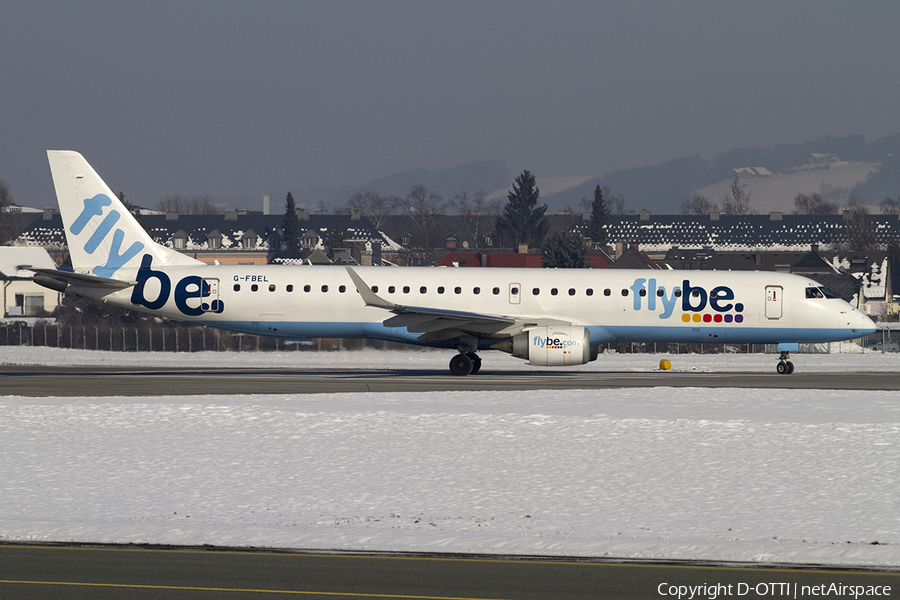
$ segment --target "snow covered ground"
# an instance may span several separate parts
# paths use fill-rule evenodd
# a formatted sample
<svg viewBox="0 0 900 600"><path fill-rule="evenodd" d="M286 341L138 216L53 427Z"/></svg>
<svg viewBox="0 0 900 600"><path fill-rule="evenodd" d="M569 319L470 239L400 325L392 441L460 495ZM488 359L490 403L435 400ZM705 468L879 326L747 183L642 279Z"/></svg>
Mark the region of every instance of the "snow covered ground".
<svg viewBox="0 0 900 600"><path fill-rule="evenodd" d="M896 392L796 390L646 388L642 389L509 392L66 398L0 397L0 539L286 547L328 549L498 553L791 562L900 566L900 399ZM151 366L354 366L446 369L447 352L130 354L0 347L0 364L118 364ZM794 362L805 371L897 371L900 354L797 355ZM676 370L733 371L774 369L773 355L668 355ZM654 371L662 355L605 356L582 369L601 371ZM530 368L500 354L487 354L485 369Z"/></svg>

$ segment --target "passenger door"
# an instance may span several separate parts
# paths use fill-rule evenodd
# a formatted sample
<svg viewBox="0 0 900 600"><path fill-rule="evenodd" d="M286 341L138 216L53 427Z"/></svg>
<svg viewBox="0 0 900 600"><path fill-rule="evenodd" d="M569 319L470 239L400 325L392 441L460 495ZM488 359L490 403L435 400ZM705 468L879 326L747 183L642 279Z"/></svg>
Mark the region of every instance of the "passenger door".
<svg viewBox="0 0 900 600"><path fill-rule="evenodd" d="M780 286L766 286L765 316L769 319L780 319L782 316L782 302L783 288Z"/></svg>

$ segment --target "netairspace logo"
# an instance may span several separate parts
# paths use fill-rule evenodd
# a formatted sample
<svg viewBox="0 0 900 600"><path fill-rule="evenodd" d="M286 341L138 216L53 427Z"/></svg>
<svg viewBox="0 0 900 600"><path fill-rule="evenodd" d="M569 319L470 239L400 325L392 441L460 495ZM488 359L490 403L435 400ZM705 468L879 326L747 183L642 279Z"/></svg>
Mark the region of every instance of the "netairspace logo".
<svg viewBox="0 0 900 600"><path fill-rule="evenodd" d="M784 582L763 582L755 584L742 583L728 584L674 585L664 582L657 587L657 593L661 596L676 598L680 600L706 599L711 600L727 597L758 598L775 598L779 597L796 598L830 597L849 598L890 597L892 590L892 586L867 585L849 585L838 583L812 585Z"/></svg>

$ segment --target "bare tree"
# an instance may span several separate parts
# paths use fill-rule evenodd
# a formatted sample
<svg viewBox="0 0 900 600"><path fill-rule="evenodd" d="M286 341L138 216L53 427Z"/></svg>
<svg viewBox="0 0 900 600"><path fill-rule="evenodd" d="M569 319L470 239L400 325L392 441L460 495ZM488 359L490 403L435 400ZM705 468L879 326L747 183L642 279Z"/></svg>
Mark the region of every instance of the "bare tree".
<svg viewBox="0 0 900 600"><path fill-rule="evenodd" d="M612 195L609 187L605 186L603 188L603 194L608 200L610 208L610 214L620 215L625 213L625 200L624 195L620 193L615 195Z"/></svg>
<svg viewBox="0 0 900 600"><path fill-rule="evenodd" d="M730 188L730 193L720 197L722 212L727 215L743 215L750 214L750 194L744 191L740 183L738 175L736 173L732 180Z"/></svg>
<svg viewBox="0 0 900 600"><path fill-rule="evenodd" d="M681 206L681 213L687 215L705 215L719 211L719 206L711 201L710 199L700 194L695 194L691 200L683 200Z"/></svg>
<svg viewBox="0 0 900 600"><path fill-rule="evenodd" d="M429 193L424 185L415 185L411 190L406 199L407 212L418 230L419 246L427 250L434 248L434 243L439 233L438 228L442 217L445 213L446 204L440 195L433 193Z"/></svg>
<svg viewBox="0 0 900 600"><path fill-rule="evenodd" d="M866 251L878 249L877 235L875 228L870 218L868 208L852 197L850 202L844 212L843 221L843 226L847 249L854 251Z"/></svg>
<svg viewBox="0 0 900 600"><path fill-rule="evenodd" d="M404 200L396 196L382 196L370 190L364 190L355 193L347 202L347 208L360 211L365 216L374 224L376 228L381 229L388 219L395 214L399 207L403 205Z"/></svg>
<svg viewBox="0 0 900 600"><path fill-rule="evenodd" d="M459 213L468 234L474 241L476 249L480 247L482 239L486 232L492 231L497 217L502 209L500 201L488 202L486 192L482 191L477 192L471 198L463 191L455 196L450 202L451 207Z"/></svg>
<svg viewBox="0 0 900 600"><path fill-rule="evenodd" d="M174 194L159 201L158 208L161 212L197 215L213 215L222 213L222 207L212 203L208 196L199 197L183 198L178 194Z"/></svg>
<svg viewBox="0 0 900 600"><path fill-rule="evenodd" d="M900 215L900 195L896 200L891 198L886 198L879 204L881 211L883 215Z"/></svg>
<svg viewBox="0 0 900 600"><path fill-rule="evenodd" d="M810 195L799 194L794 198L795 208L794 214L821 215L830 215L837 214L838 210L838 204L825 201L820 194L814 193Z"/></svg>

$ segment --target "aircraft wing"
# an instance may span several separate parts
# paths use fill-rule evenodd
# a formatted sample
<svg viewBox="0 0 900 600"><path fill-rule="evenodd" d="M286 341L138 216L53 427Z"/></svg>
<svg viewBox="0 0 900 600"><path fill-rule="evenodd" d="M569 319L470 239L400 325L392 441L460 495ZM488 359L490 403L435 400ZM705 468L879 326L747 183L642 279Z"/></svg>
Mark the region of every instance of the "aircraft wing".
<svg viewBox="0 0 900 600"><path fill-rule="evenodd" d="M533 327L556 325L571 325L568 321L545 318L536 318L530 319L519 317L401 305L385 300L374 293L371 289L351 267L345 267L366 305L389 310L395 315L382 322L385 327L405 327L411 333L420 333L418 340L423 342L452 339L464 335L470 335L481 338L503 338L513 336Z"/></svg>
<svg viewBox="0 0 900 600"><path fill-rule="evenodd" d="M35 283L59 292L64 292L68 286L113 291L127 288L136 285L137 281L128 281L104 278L82 273L52 269L28 268L37 274L32 279Z"/></svg>

